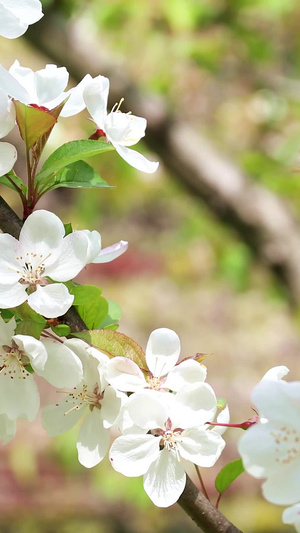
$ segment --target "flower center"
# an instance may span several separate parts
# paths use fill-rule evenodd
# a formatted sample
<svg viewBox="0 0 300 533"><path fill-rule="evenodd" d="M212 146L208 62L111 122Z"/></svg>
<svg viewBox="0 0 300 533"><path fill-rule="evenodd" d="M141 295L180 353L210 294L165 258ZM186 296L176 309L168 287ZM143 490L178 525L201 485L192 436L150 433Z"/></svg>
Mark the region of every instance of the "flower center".
<svg viewBox="0 0 300 533"><path fill-rule="evenodd" d="M15 270L20 276L19 282L22 284L31 285L44 285L49 282L43 277L45 270L45 263L47 259L51 256L51 253L45 256L34 253L27 252L25 257L23 256L16 257L16 259L20 264L20 270Z"/></svg>
<svg viewBox="0 0 300 533"><path fill-rule="evenodd" d="M14 341L13 341L11 346L2 346L5 353L0 355L0 374L4 376L10 377L12 379L16 378L19 379L26 379L31 374L23 367L29 365L29 359L24 352L22 352Z"/></svg>
<svg viewBox="0 0 300 533"><path fill-rule="evenodd" d="M97 382L94 386L92 391L88 390L87 384L83 384L81 390L77 390L74 386L73 392L69 393L66 402L71 404L70 409L64 414L66 415L70 412L74 410L78 410L88 405L91 412L94 408L101 409L101 400L103 399L104 393L101 393Z"/></svg>
<svg viewBox="0 0 300 533"><path fill-rule="evenodd" d="M155 436L161 436L160 443L160 449L166 448L169 451L175 452L177 460L180 461L180 456L178 450L177 443L182 442L182 438L184 431L183 429L179 428L172 429L172 423L169 417L165 423L166 430L159 428L155 429L150 432Z"/></svg>
<svg viewBox="0 0 300 533"><path fill-rule="evenodd" d="M300 456L300 432L291 426L287 425L283 425L277 429L271 431L271 434L274 439L276 446L275 451L276 455L275 462L283 464L288 464Z"/></svg>

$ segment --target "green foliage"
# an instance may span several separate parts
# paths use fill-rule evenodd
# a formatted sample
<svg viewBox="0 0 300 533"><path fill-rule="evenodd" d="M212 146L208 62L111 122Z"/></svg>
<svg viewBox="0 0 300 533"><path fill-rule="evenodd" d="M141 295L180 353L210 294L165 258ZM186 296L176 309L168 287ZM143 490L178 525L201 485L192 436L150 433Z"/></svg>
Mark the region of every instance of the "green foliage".
<svg viewBox="0 0 300 533"><path fill-rule="evenodd" d="M115 330L118 328L118 324L122 314L122 310L120 306L115 302L107 298L108 306L108 313L104 321L100 324L99 323L98 329L102 329L102 328Z"/></svg>
<svg viewBox="0 0 300 533"><path fill-rule="evenodd" d="M238 459L229 463L224 467L221 470L218 474L215 481L215 485L217 490L221 494L231 485L236 478L244 472L243 464L241 459Z"/></svg>
<svg viewBox="0 0 300 533"><path fill-rule="evenodd" d="M27 191L27 187L23 184L22 180L15 174L13 170L8 173L0 178L0 183L14 190L15 191L20 191L25 195Z"/></svg>
<svg viewBox="0 0 300 533"><path fill-rule="evenodd" d="M70 293L74 295L74 299L73 306L77 309L78 313L89 329L97 329L107 316L109 307L106 299L101 296L102 292L100 288L90 285L80 285L70 282L66 284Z"/></svg>
<svg viewBox="0 0 300 533"><path fill-rule="evenodd" d="M112 356L117 356L126 357L132 360L141 368L146 368L145 356L142 349L134 340L120 332L103 329L96 330L86 331L75 333L73 335L93 344L95 346L106 352Z"/></svg>
<svg viewBox="0 0 300 533"><path fill-rule="evenodd" d="M57 335L60 337L66 337L70 334L71 330L71 329L68 325L64 324L60 324L57 326L51 326L52 331Z"/></svg>
<svg viewBox="0 0 300 533"><path fill-rule="evenodd" d="M23 304L17 307L13 310L15 314L19 319L16 330L16 334L20 334L29 335L39 339L42 331L46 327L47 323L46 319L37 313L29 306L27 302L24 302Z"/></svg>
<svg viewBox="0 0 300 533"><path fill-rule="evenodd" d="M82 159L91 157L114 149L112 145L106 142L99 140L80 140L78 141L71 141L61 146L51 154L47 160L44 163L40 172L36 176L36 182L40 190L46 186L48 187L49 180L46 180L55 173L57 173L67 166Z"/></svg>

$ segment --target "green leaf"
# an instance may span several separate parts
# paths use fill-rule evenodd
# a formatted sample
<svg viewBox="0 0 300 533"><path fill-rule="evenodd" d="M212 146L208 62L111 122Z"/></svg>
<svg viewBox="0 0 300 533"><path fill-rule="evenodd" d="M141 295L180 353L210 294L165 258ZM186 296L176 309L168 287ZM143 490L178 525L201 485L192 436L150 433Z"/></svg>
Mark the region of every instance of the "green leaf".
<svg viewBox="0 0 300 533"><path fill-rule="evenodd" d="M53 128L53 127L57 121L56 117L49 112L33 107L28 106L16 100L13 100L16 110L16 118L19 128L21 136L26 145L27 149L31 148L38 140L43 135Z"/></svg>
<svg viewBox="0 0 300 533"><path fill-rule="evenodd" d="M64 223L65 235L66 236L72 233L73 231L72 224L70 223L66 223L65 225Z"/></svg>
<svg viewBox="0 0 300 533"><path fill-rule="evenodd" d="M21 190L23 194L25 194L26 196L27 188L23 182L14 172L15 171L10 171L5 175L0 177L0 183L14 190L14 191L18 191Z"/></svg>
<svg viewBox="0 0 300 533"><path fill-rule="evenodd" d="M110 329L114 329L114 330L118 328L118 324L121 317L122 311L121 307L115 302L109 299L107 299L108 305L108 314L104 321L102 323L98 325L98 329L106 328Z"/></svg>
<svg viewBox="0 0 300 533"><path fill-rule="evenodd" d="M36 183L40 183L40 181L50 176L55 172L59 171L66 166L77 161L97 155L104 152L114 150L113 146L105 141L97 140L81 140L77 141L72 141L63 145L51 154L47 160L44 163L40 172L36 176Z"/></svg>
<svg viewBox="0 0 300 533"><path fill-rule="evenodd" d="M98 328L99 324L101 324L108 314L108 304L105 298L101 296L102 291L98 287L90 285L77 285L72 283L68 283L67 286L70 293L75 296L73 304L76 308L80 316L90 330L91 329Z"/></svg>
<svg viewBox="0 0 300 533"><path fill-rule="evenodd" d="M51 326L52 331L56 334L61 337L70 335L71 329L68 325L64 324L60 324L57 326Z"/></svg>
<svg viewBox="0 0 300 533"><path fill-rule="evenodd" d="M13 309L15 313L21 320L18 324L16 330L16 334L30 335L38 339L39 339L42 331L46 327L47 323L46 319L37 313L25 302L21 305Z"/></svg>
<svg viewBox="0 0 300 533"><path fill-rule="evenodd" d="M233 461L228 464L224 467L220 471L216 478L215 483L216 488L220 494L224 492L235 480L238 476L244 472L243 464L241 459Z"/></svg>
<svg viewBox="0 0 300 533"><path fill-rule="evenodd" d="M116 356L127 357L136 363L139 367L143 369L147 368L145 359L145 355L142 349L134 340L119 332L105 329L100 329L96 330L86 331L75 333L73 335L89 342L112 356Z"/></svg>
<svg viewBox="0 0 300 533"><path fill-rule="evenodd" d="M39 195L49 191L60 187L79 188L83 187L90 188L110 187L110 185L89 165L83 161L79 160L66 166L56 174L55 173L50 181L49 178L45 178L39 181L38 186L38 191Z"/></svg>

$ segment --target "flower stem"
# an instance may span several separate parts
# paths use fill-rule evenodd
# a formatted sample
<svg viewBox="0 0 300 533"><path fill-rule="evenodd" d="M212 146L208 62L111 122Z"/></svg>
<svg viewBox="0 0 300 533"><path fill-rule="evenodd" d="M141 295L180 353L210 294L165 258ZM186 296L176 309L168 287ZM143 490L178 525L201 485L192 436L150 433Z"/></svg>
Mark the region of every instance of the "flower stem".
<svg viewBox="0 0 300 533"><path fill-rule="evenodd" d="M203 493L209 502L210 500L210 499L208 495L202 478L199 467L196 464L194 465L196 470L197 474L201 487Z"/></svg>

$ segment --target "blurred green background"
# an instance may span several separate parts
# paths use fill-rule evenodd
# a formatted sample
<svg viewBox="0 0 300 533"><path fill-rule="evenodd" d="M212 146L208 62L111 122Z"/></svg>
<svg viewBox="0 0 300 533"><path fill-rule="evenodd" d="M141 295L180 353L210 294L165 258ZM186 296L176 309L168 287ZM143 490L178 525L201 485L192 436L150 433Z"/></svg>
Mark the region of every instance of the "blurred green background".
<svg viewBox="0 0 300 533"><path fill-rule="evenodd" d="M99 63L98 73L129 81L145 100L149 94L169 116L209 139L220 153L225 153L250 180L275 193L282 204L288 207L297 227L300 214L300 176L295 171L300 143L300 6L297 0L68 0L44 0L44 20L30 28L25 37L12 41L0 39L1 63L8 68L17 57L21 64L36 70L51 62L67 66L71 74L70 86L76 84L83 70L84 56ZM212 354L207 360L208 380L218 396L228 399L233 423L241 422L252 416L250 393L255 384L270 367L281 364L289 366L291 380L299 380L298 361L300 350L298 305L290 306L291 291L242 239L237 226L220 222L217 201L215 210L190 192L162 158L158 172L153 175L142 174L130 167L116 153L108 153L93 161L95 168L115 189L95 191L57 190L47 195L37 207L51 209L75 228L96 229L101 232L104 247L125 238L130 244L127 253L109 265L88 266L78 280L99 285L105 296L117 302L123 311L119 329L145 347L150 332L157 327L170 327L178 333L182 342L182 358L200 352ZM83 533L172 533L199 531L177 505L167 510L156 509L144 494L141 480L124 478L112 471L106 462L87 472L77 461L75 444L77 429L50 442L38 420L32 424L20 424L16 440L1 449L0 532L41 533L79 531ZM281 524L282 509L268 504L261 498L260 483L243 473L220 502L220 510L245 533L283 533L293 530ZM78 116L61 120L51 135L47 153L69 140L86 138L94 131L85 111ZM233 429L224 434L228 445L214 469L202 472L208 491L215 501L214 477L224 463L237 458L236 443L241 433ZM22 149L18 133L14 130L9 138L19 149L17 172L25 177ZM11 190L1 189L5 199L20 214L20 203ZM157 156L147 143L147 138L136 147L150 159L157 160ZM40 380L44 404L54 400L56 394ZM63 38L57 41L57 31Z"/></svg>

